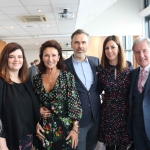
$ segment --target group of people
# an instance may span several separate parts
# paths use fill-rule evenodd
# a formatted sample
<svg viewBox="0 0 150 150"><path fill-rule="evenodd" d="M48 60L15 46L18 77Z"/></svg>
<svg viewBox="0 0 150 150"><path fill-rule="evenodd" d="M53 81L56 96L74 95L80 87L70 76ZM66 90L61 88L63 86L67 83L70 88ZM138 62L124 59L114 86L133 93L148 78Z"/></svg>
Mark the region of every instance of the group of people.
<svg viewBox="0 0 150 150"><path fill-rule="evenodd" d="M134 70L131 62L126 61L124 50L118 37L114 35L107 37L103 44L101 62L95 57L86 55L89 44L89 34L79 28L71 35L71 46L74 52L70 58L64 60L62 56L62 49L59 43L54 40L47 41L41 45L39 57L40 61L38 65L38 73L32 77L29 77L29 71L23 49L18 43L10 43L5 46L0 56L0 150L30 150L34 144L34 139L39 138L37 149L41 150L94 150L99 140L104 143L107 150L126 150L133 140L136 150L150 150L150 78L149 74L150 70L150 39L143 37L138 37L133 44L133 52L139 67ZM101 104L100 97L103 91L105 91Z"/></svg>

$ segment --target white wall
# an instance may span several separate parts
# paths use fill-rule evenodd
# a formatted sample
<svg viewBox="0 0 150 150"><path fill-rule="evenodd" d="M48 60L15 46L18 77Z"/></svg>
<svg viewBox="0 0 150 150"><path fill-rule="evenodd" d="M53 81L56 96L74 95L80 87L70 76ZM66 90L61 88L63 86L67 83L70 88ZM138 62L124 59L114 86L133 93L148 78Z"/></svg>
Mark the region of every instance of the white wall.
<svg viewBox="0 0 150 150"><path fill-rule="evenodd" d="M91 21L91 22L86 24L83 28L84 29L88 32L89 32L91 36L94 35L102 36L115 35L144 35L143 26L143 18L139 16L139 12L143 9L142 7L141 0L118 0L115 4L110 7L99 16Z"/></svg>
<svg viewBox="0 0 150 150"><path fill-rule="evenodd" d="M39 57L39 50L25 50L24 53L25 51L25 55L28 63L28 67L32 66L29 64L34 61L36 59L40 60Z"/></svg>

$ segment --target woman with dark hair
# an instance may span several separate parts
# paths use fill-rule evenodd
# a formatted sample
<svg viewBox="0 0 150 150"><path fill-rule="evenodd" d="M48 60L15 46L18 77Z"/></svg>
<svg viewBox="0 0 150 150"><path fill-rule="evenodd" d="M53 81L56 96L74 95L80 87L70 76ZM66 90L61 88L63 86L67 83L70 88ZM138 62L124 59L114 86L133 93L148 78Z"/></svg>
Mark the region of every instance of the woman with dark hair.
<svg viewBox="0 0 150 150"><path fill-rule="evenodd" d="M30 150L32 147L33 138L33 134L35 130L36 125L40 119L40 116L36 101L36 99L32 89L32 85L30 80L28 80L28 69L26 60L25 55L23 49L19 44L15 43L10 43L6 45L1 53L0 58L0 150Z"/></svg>
<svg viewBox="0 0 150 150"><path fill-rule="evenodd" d="M103 141L106 146L106 150L115 150L115 146L117 150L126 150L127 146L131 144L131 140L127 132L127 125L126 120L127 122L128 104L128 99L130 80L130 74L133 68L131 63L125 60L125 56L124 51L119 40L119 38L114 35L111 36L108 36L105 40L103 44L103 49L102 53L101 64L98 68L99 90L101 94L104 89L105 93L104 98L101 109L100 135L100 140L102 143Z"/></svg>
<svg viewBox="0 0 150 150"><path fill-rule="evenodd" d="M42 150L71 150L77 147L78 141L78 122L81 118L82 112L78 94L75 85L75 81L73 75L64 71L65 68L63 64L62 51L60 44L54 40L49 40L42 44L40 51L40 62L38 67L40 73L33 78L33 88L37 98L40 111L42 119L37 129L37 135L42 142L43 146Z"/></svg>

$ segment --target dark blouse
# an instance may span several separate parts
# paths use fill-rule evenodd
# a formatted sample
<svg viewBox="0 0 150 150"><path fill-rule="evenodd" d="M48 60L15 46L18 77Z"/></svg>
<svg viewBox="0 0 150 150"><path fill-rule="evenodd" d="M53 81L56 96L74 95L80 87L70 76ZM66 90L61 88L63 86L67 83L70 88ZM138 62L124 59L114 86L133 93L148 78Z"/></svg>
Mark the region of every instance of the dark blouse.
<svg viewBox="0 0 150 150"><path fill-rule="evenodd" d="M0 119L2 123L2 129L0 133L0 137L2 137L6 138L7 145L10 150L15 150L19 149L19 139L20 139L25 135L33 133L35 129L35 126L39 120L40 117L38 108L37 107L36 99L32 90L32 86L30 81L25 82L27 83L21 84L16 84L18 83L10 84L6 83L1 77L0 79Z"/></svg>

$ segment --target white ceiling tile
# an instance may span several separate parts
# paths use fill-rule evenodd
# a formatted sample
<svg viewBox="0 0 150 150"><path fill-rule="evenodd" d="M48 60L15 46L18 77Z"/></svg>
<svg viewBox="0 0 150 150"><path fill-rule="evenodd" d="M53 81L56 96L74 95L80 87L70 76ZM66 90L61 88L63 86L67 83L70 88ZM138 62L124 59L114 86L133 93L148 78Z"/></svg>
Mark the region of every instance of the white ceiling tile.
<svg viewBox="0 0 150 150"><path fill-rule="evenodd" d="M27 11L32 14L36 14L37 15L45 13L52 13L52 8L49 6L26 6ZM39 9L43 10L40 12L36 11Z"/></svg>
<svg viewBox="0 0 150 150"><path fill-rule="evenodd" d="M30 34L26 32L20 32L16 33L17 32L13 33L18 36L22 36L22 37L26 36L30 36Z"/></svg>
<svg viewBox="0 0 150 150"><path fill-rule="evenodd" d="M58 25L58 27L66 27L66 28L70 27L74 27L76 25L74 23L62 22L61 21Z"/></svg>
<svg viewBox="0 0 150 150"><path fill-rule="evenodd" d="M57 27L57 25L53 23L38 23L39 27L41 27L43 30L43 28L46 29L53 28ZM48 26L47 27L47 25L48 25Z"/></svg>
<svg viewBox="0 0 150 150"><path fill-rule="evenodd" d="M8 30L12 30L21 29L21 27L19 25L15 24L11 26L9 25L10 26L6 25L2 25L2 27ZM11 28L12 26L13 28L14 29Z"/></svg>
<svg viewBox="0 0 150 150"><path fill-rule="evenodd" d="M53 6L54 5L62 5L67 4L65 5L70 4L79 4L80 0L50 0Z"/></svg>
<svg viewBox="0 0 150 150"><path fill-rule="evenodd" d="M38 28L40 27L35 23L24 23L19 25L21 26L21 27L25 29L29 29Z"/></svg>
<svg viewBox="0 0 150 150"><path fill-rule="evenodd" d="M124 10L123 20L127 14L128 19L133 15L135 19L139 15L139 11L141 8L139 2L140 0L120 0L116 1L115 6L110 12L111 6L115 0L0 0L0 37L3 37L4 41L10 37L14 42L17 38L23 40L16 42L21 42L21 45L25 45L25 49L33 49L37 50L40 46L35 45L38 41L39 45L50 39L55 39L59 41L64 49L67 49L65 43L70 41L70 37L57 37L63 35L71 35L75 29L80 28L85 29L88 33L97 35L112 33L111 29L116 27L116 23L114 19L116 19L116 14L118 15L122 14L122 8L129 8L131 12L128 17L128 11ZM28 15L33 15L31 14L37 15L42 14L46 16L48 22L41 22L25 23L19 20L17 16ZM67 12L73 12L76 17L72 20L59 20L58 13L62 12L64 8L69 8ZM121 34L121 32L126 30L122 30L131 23L126 22L124 24L118 20L117 20L117 24L122 24L118 30L114 30L114 32ZM139 25L135 25L134 29L131 27L129 28L138 33L137 27L141 30L139 26L140 19L143 20L139 16L138 20L138 24L134 19L131 21ZM37 12L37 9L42 9L42 12ZM102 11L106 8L106 14L105 11L102 15ZM13 26L14 28L10 30L10 26ZM124 2L129 7L125 7ZM136 16L133 11L137 11ZM91 21L91 17L96 18ZM39 35L39 38L35 39L35 34L38 38ZM136 2L136 6L132 4ZM31 25L34 27L26 27ZM30 36L32 38L27 40ZM116 7L117 5L122 7ZM138 5L138 11L136 8ZM33 39L33 42L29 42ZM96 17L98 15L101 17ZM49 27L46 25L49 24ZM133 10L133 6L135 6ZM114 26L111 25L114 24Z"/></svg>
<svg viewBox="0 0 150 150"><path fill-rule="evenodd" d="M59 34L58 30L56 31L57 30L53 31L52 30L50 31L42 31L47 35Z"/></svg>
<svg viewBox="0 0 150 150"><path fill-rule="evenodd" d="M11 20L8 16L4 15L0 15L0 21L10 21Z"/></svg>
<svg viewBox="0 0 150 150"><path fill-rule="evenodd" d="M6 30L4 30L0 32L0 35L7 36L12 36L16 35Z"/></svg>
<svg viewBox="0 0 150 150"><path fill-rule="evenodd" d="M48 28L42 28L42 31L46 32L47 30L48 32L51 31L49 32L54 31L58 31L58 28L56 27L52 27Z"/></svg>
<svg viewBox="0 0 150 150"><path fill-rule="evenodd" d="M20 44L21 45L30 45L29 42L25 41L27 40L22 39L20 40L15 40L15 42Z"/></svg>
<svg viewBox="0 0 150 150"><path fill-rule="evenodd" d="M10 33L16 33L14 34L19 33L21 33L19 34L24 33L28 33L23 29L13 29L8 31L12 32Z"/></svg>
<svg viewBox="0 0 150 150"><path fill-rule="evenodd" d="M22 6L22 5L19 0L0 0L0 8L3 7L16 6Z"/></svg>
<svg viewBox="0 0 150 150"><path fill-rule="evenodd" d="M0 11L0 15L5 14L1 11Z"/></svg>
<svg viewBox="0 0 150 150"><path fill-rule="evenodd" d="M37 24L47 23L48 24L56 24L56 20L54 19L47 19L47 21L45 22L37 22Z"/></svg>
<svg viewBox="0 0 150 150"><path fill-rule="evenodd" d="M69 29L65 30L59 30L59 33L62 34L71 34L75 31L73 29L69 30Z"/></svg>
<svg viewBox="0 0 150 150"><path fill-rule="evenodd" d="M46 18L52 20L50 19L54 19L54 17L53 13L45 13Z"/></svg>
<svg viewBox="0 0 150 150"><path fill-rule="evenodd" d="M18 15L22 13L28 13L26 9L23 7L6 7L4 8L0 8L1 10L2 11L6 14L18 14Z"/></svg>
<svg viewBox="0 0 150 150"><path fill-rule="evenodd" d="M29 31L30 35L36 36L37 34L37 36L42 35L45 33L42 31L33 31L31 32L30 30L30 33Z"/></svg>
<svg viewBox="0 0 150 150"><path fill-rule="evenodd" d="M58 24L63 23L74 23L75 25L76 21L75 19L63 19L65 20L56 19L56 21Z"/></svg>
<svg viewBox="0 0 150 150"><path fill-rule="evenodd" d="M75 27L71 27L67 26L69 27L58 27L58 30L61 31L69 32L70 31L74 31L75 29Z"/></svg>
<svg viewBox="0 0 150 150"><path fill-rule="evenodd" d="M52 6L55 13L58 13L63 12L64 7L65 8L69 8L68 12L77 12L78 11L78 7L80 6L76 5L73 5L69 4L71 5L65 4L67 5L54 5Z"/></svg>
<svg viewBox="0 0 150 150"><path fill-rule="evenodd" d="M41 32L43 31L39 28L26 28L25 31L30 32L28 33L33 32Z"/></svg>
<svg viewBox="0 0 150 150"><path fill-rule="evenodd" d="M5 25L3 26L7 25L8 27L8 25L12 26L17 24L13 21L0 21L0 26L1 26Z"/></svg>
<svg viewBox="0 0 150 150"><path fill-rule="evenodd" d="M19 0L21 1L23 5L27 6L31 5L29 6L33 5L34 6L40 5L38 6L45 5L47 6L48 5L50 5L50 4L49 0Z"/></svg>

